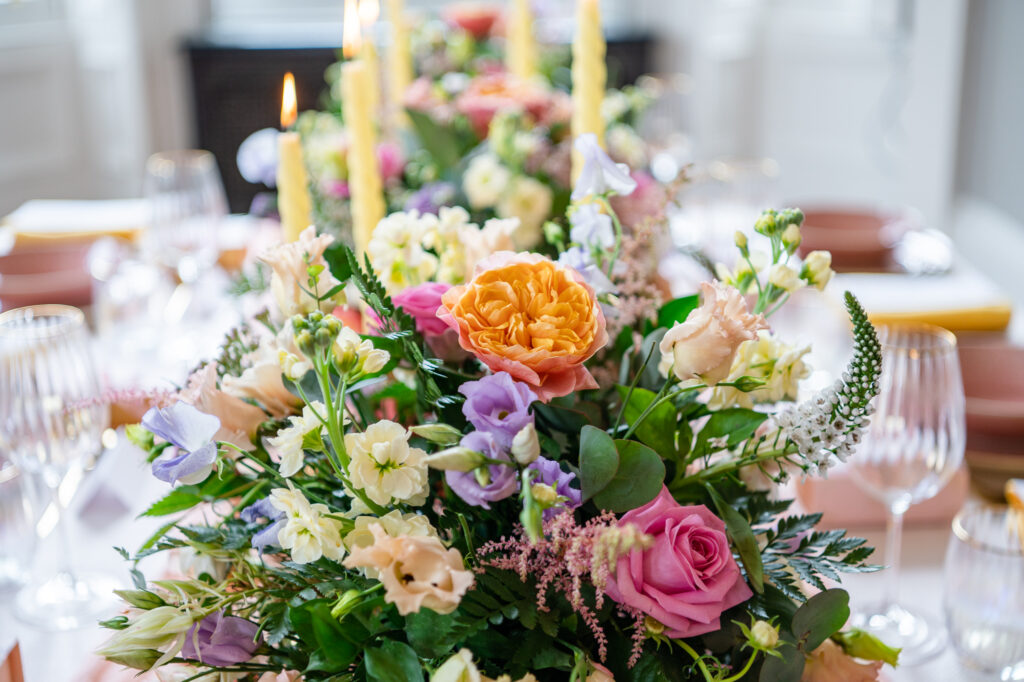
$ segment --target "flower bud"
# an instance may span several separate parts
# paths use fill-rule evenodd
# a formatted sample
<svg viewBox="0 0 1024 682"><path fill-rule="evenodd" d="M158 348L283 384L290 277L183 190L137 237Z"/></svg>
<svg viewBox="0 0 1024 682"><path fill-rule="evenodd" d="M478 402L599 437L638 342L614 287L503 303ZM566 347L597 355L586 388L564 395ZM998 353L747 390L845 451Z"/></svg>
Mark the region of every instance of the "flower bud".
<svg viewBox="0 0 1024 682"><path fill-rule="evenodd" d="M330 612L332 617L340 620L344 618L351 610L357 606L360 600L361 594L357 589L349 589L341 595L336 603L332 607Z"/></svg>
<svg viewBox="0 0 1024 682"><path fill-rule="evenodd" d="M479 466L473 470L474 476L481 487L487 487L491 482L489 467L483 466Z"/></svg>
<svg viewBox="0 0 1024 682"><path fill-rule="evenodd" d="M284 375L290 379L297 381L301 379L312 367L311 363L303 358L282 349L279 352L278 360Z"/></svg>
<svg viewBox="0 0 1024 682"><path fill-rule="evenodd" d="M307 330L303 330L295 335L295 341L297 346L304 354L311 355L315 353L314 335Z"/></svg>
<svg viewBox="0 0 1024 682"><path fill-rule="evenodd" d="M801 242L802 238L800 228L796 223L792 223L787 226L782 235L782 240L784 245L790 253L794 252Z"/></svg>
<svg viewBox="0 0 1024 682"><path fill-rule="evenodd" d="M430 455L425 459L428 467L440 470L466 472L479 471L486 459L482 453L473 450L462 446L455 446Z"/></svg>
<svg viewBox="0 0 1024 682"><path fill-rule="evenodd" d="M446 445L452 445L460 441L462 433L457 429L447 424L441 423L433 423L431 424L417 425L410 428L410 431L415 435L437 444Z"/></svg>
<svg viewBox="0 0 1024 682"><path fill-rule="evenodd" d="M374 349L369 351L363 359L362 370L362 374L373 374L380 371L386 366L390 359L390 355L387 351L380 349Z"/></svg>
<svg viewBox="0 0 1024 682"><path fill-rule="evenodd" d="M742 251L746 250L748 246L748 240L746 235L741 231L737 230L734 235L734 242L737 247Z"/></svg>
<svg viewBox="0 0 1024 682"><path fill-rule="evenodd" d="M559 499L557 491L550 485L540 483L536 483L531 486L530 494L533 498L541 507L545 509L553 507L558 503Z"/></svg>
<svg viewBox="0 0 1024 682"><path fill-rule="evenodd" d="M549 221L543 224L543 231L546 241L553 244L565 241L565 233L563 228L553 221Z"/></svg>
<svg viewBox="0 0 1024 682"><path fill-rule="evenodd" d="M333 337L328 329L324 327L319 327L314 334L314 341L316 345L321 348L325 348L329 347L333 341Z"/></svg>
<svg viewBox="0 0 1024 682"><path fill-rule="evenodd" d="M308 315L311 324L318 325L324 318L324 314L319 310L315 310Z"/></svg>
<svg viewBox="0 0 1024 682"><path fill-rule="evenodd" d="M779 263L770 268L768 274L768 281L780 289L791 292L801 287L804 283L794 269L786 265Z"/></svg>
<svg viewBox="0 0 1024 682"><path fill-rule="evenodd" d="M863 630L854 628L848 631L836 633L832 638L840 644L847 655L857 658L874 661L882 661L896 667L901 649L888 646L875 636Z"/></svg>
<svg viewBox="0 0 1024 682"><path fill-rule="evenodd" d="M652 635L659 635L665 631L665 625L651 616L645 616L644 621L644 625L646 632Z"/></svg>
<svg viewBox="0 0 1024 682"><path fill-rule="evenodd" d="M756 221L753 229L758 233L767 236L769 236L774 233L777 227L776 216L776 211L769 209L763 211Z"/></svg>
<svg viewBox="0 0 1024 682"><path fill-rule="evenodd" d="M831 254L827 251L813 251L806 256L799 276L809 284L823 291L831 279L834 273L831 268Z"/></svg>
<svg viewBox="0 0 1024 682"><path fill-rule="evenodd" d="M764 620L757 620L750 629L750 639L757 647L763 650L769 650L777 647L779 639L779 630Z"/></svg>
<svg viewBox="0 0 1024 682"><path fill-rule="evenodd" d="M513 439L511 447L511 453L516 462L523 466L530 464L537 459L540 453L540 447L535 425L531 422L526 425L517 433Z"/></svg>

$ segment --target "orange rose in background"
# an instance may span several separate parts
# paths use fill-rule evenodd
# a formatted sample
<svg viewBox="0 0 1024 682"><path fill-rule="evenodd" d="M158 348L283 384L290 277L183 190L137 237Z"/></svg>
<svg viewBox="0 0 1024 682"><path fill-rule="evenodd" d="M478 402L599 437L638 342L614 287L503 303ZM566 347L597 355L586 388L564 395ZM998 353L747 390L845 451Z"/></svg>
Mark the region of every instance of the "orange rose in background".
<svg viewBox="0 0 1024 682"><path fill-rule="evenodd" d="M543 402L578 390L597 388L597 384L583 363L608 342L605 319L594 293L579 273L538 254L498 252L478 263L473 279L468 284L452 288L444 294L437 316L458 333L460 345L495 372L504 371L532 387Z"/></svg>

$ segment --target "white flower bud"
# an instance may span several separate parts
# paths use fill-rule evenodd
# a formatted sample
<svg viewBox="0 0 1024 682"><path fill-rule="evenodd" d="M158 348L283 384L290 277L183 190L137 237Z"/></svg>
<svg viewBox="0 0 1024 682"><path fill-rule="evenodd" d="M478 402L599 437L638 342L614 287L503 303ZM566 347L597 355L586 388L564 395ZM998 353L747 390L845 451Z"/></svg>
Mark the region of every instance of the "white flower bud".
<svg viewBox="0 0 1024 682"><path fill-rule="evenodd" d="M551 485L536 483L531 486L530 493L534 500L543 508L549 508L555 505L558 501L558 496L557 492Z"/></svg>
<svg viewBox="0 0 1024 682"><path fill-rule="evenodd" d="M456 446L428 456L425 461L429 467L440 470L466 472L472 471L483 465L486 459L483 454L466 447Z"/></svg>
<svg viewBox="0 0 1024 682"><path fill-rule="evenodd" d="M768 277L768 282L785 291L791 292L803 286L804 282L800 279L799 274L792 268L786 265L780 263L772 266L769 270Z"/></svg>
<svg viewBox="0 0 1024 682"><path fill-rule="evenodd" d="M831 268L831 254L827 251L813 251L806 256L800 275L809 284L821 290L828 284L834 273Z"/></svg>
<svg viewBox="0 0 1024 682"><path fill-rule="evenodd" d="M540 453L540 447L535 425L532 423L527 423L514 437L511 448L511 453L516 462L523 466L530 464L537 459Z"/></svg>
<svg viewBox="0 0 1024 682"><path fill-rule="evenodd" d="M792 223L787 226L782 235L782 241L789 251L792 252L798 247L802 240L800 228L797 224Z"/></svg>
<svg viewBox="0 0 1024 682"><path fill-rule="evenodd" d="M390 360L390 354L384 350L375 348L368 352L363 360L362 370L364 374L373 374L384 368Z"/></svg>
<svg viewBox="0 0 1024 682"><path fill-rule="evenodd" d="M307 360L282 349L279 352L279 363L282 369L282 373L290 379L297 381L301 379L306 373L312 369L312 364Z"/></svg>
<svg viewBox="0 0 1024 682"><path fill-rule="evenodd" d="M409 429L412 433L431 442L446 445L453 445L461 439L462 433L456 428L444 423L431 423L433 424L416 425Z"/></svg>
<svg viewBox="0 0 1024 682"><path fill-rule="evenodd" d="M777 646L779 639L779 630L764 620L757 620L750 629L750 637L754 643L763 649L773 649Z"/></svg>

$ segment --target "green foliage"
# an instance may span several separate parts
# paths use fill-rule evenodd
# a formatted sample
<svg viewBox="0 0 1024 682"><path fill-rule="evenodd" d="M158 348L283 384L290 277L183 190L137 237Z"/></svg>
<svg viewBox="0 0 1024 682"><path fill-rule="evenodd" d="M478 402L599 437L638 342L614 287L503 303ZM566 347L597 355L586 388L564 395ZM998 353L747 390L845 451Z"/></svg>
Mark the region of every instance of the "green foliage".
<svg viewBox="0 0 1024 682"><path fill-rule="evenodd" d="M365 663L368 679L374 682L422 682L424 678L423 671L415 651L407 644L395 640L385 639L379 647L370 647L365 650Z"/></svg>
<svg viewBox="0 0 1024 682"><path fill-rule="evenodd" d="M586 424L582 429L580 438L579 459L582 499L586 501L602 490L610 483L619 467L619 456L613 439L604 431Z"/></svg>
<svg viewBox="0 0 1024 682"><path fill-rule="evenodd" d="M733 448L750 438L761 424L767 419L768 415L744 408L735 407L713 412L707 422L697 435L693 456L702 456L723 448Z"/></svg>
<svg viewBox="0 0 1024 682"><path fill-rule="evenodd" d="M642 421L636 425L641 416L656 399L657 395L653 392L636 386L632 391L626 386L616 385L620 399L624 402L624 416L626 424L635 425L635 434L638 439L665 457L670 458L676 453L675 437L677 424L675 405L670 401L664 401L644 416Z"/></svg>
<svg viewBox="0 0 1024 682"><path fill-rule="evenodd" d="M666 303L658 310L657 323L659 328L670 328L675 324L685 321L689 314L699 306L699 295L695 294L688 296L674 299Z"/></svg>
<svg viewBox="0 0 1024 682"><path fill-rule="evenodd" d="M761 593L764 589L764 570L758 544L750 525L745 517L733 507L727 504L710 483L707 489L719 515L725 522L728 534L739 556L746 571L747 578L756 592Z"/></svg>
<svg viewBox="0 0 1024 682"><path fill-rule="evenodd" d="M615 475L602 489L594 494L593 501L598 508L620 513L643 506L655 498L663 486L665 475L665 464L656 452L636 441L624 440L616 440L615 445L619 458L619 463Z"/></svg>

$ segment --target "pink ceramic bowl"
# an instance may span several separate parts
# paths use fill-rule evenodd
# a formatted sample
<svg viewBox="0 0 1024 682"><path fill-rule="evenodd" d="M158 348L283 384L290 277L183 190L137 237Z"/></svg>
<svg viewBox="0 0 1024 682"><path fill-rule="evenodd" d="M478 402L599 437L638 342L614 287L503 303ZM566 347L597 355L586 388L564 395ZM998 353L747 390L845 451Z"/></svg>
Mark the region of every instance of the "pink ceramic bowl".
<svg viewBox="0 0 1024 682"><path fill-rule="evenodd" d="M970 436L1020 436L1020 451L1024 454L1024 347L1011 346L1003 342L961 344L959 350L966 400L966 417L968 432Z"/></svg>
<svg viewBox="0 0 1024 682"><path fill-rule="evenodd" d="M814 250L826 250L831 252L833 268L838 271L881 270L889 268L891 264L891 248L900 234L908 225L908 217L900 213L862 208L817 207L804 210L805 220L801 229L802 241L799 250L801 257Z"/></svg>

